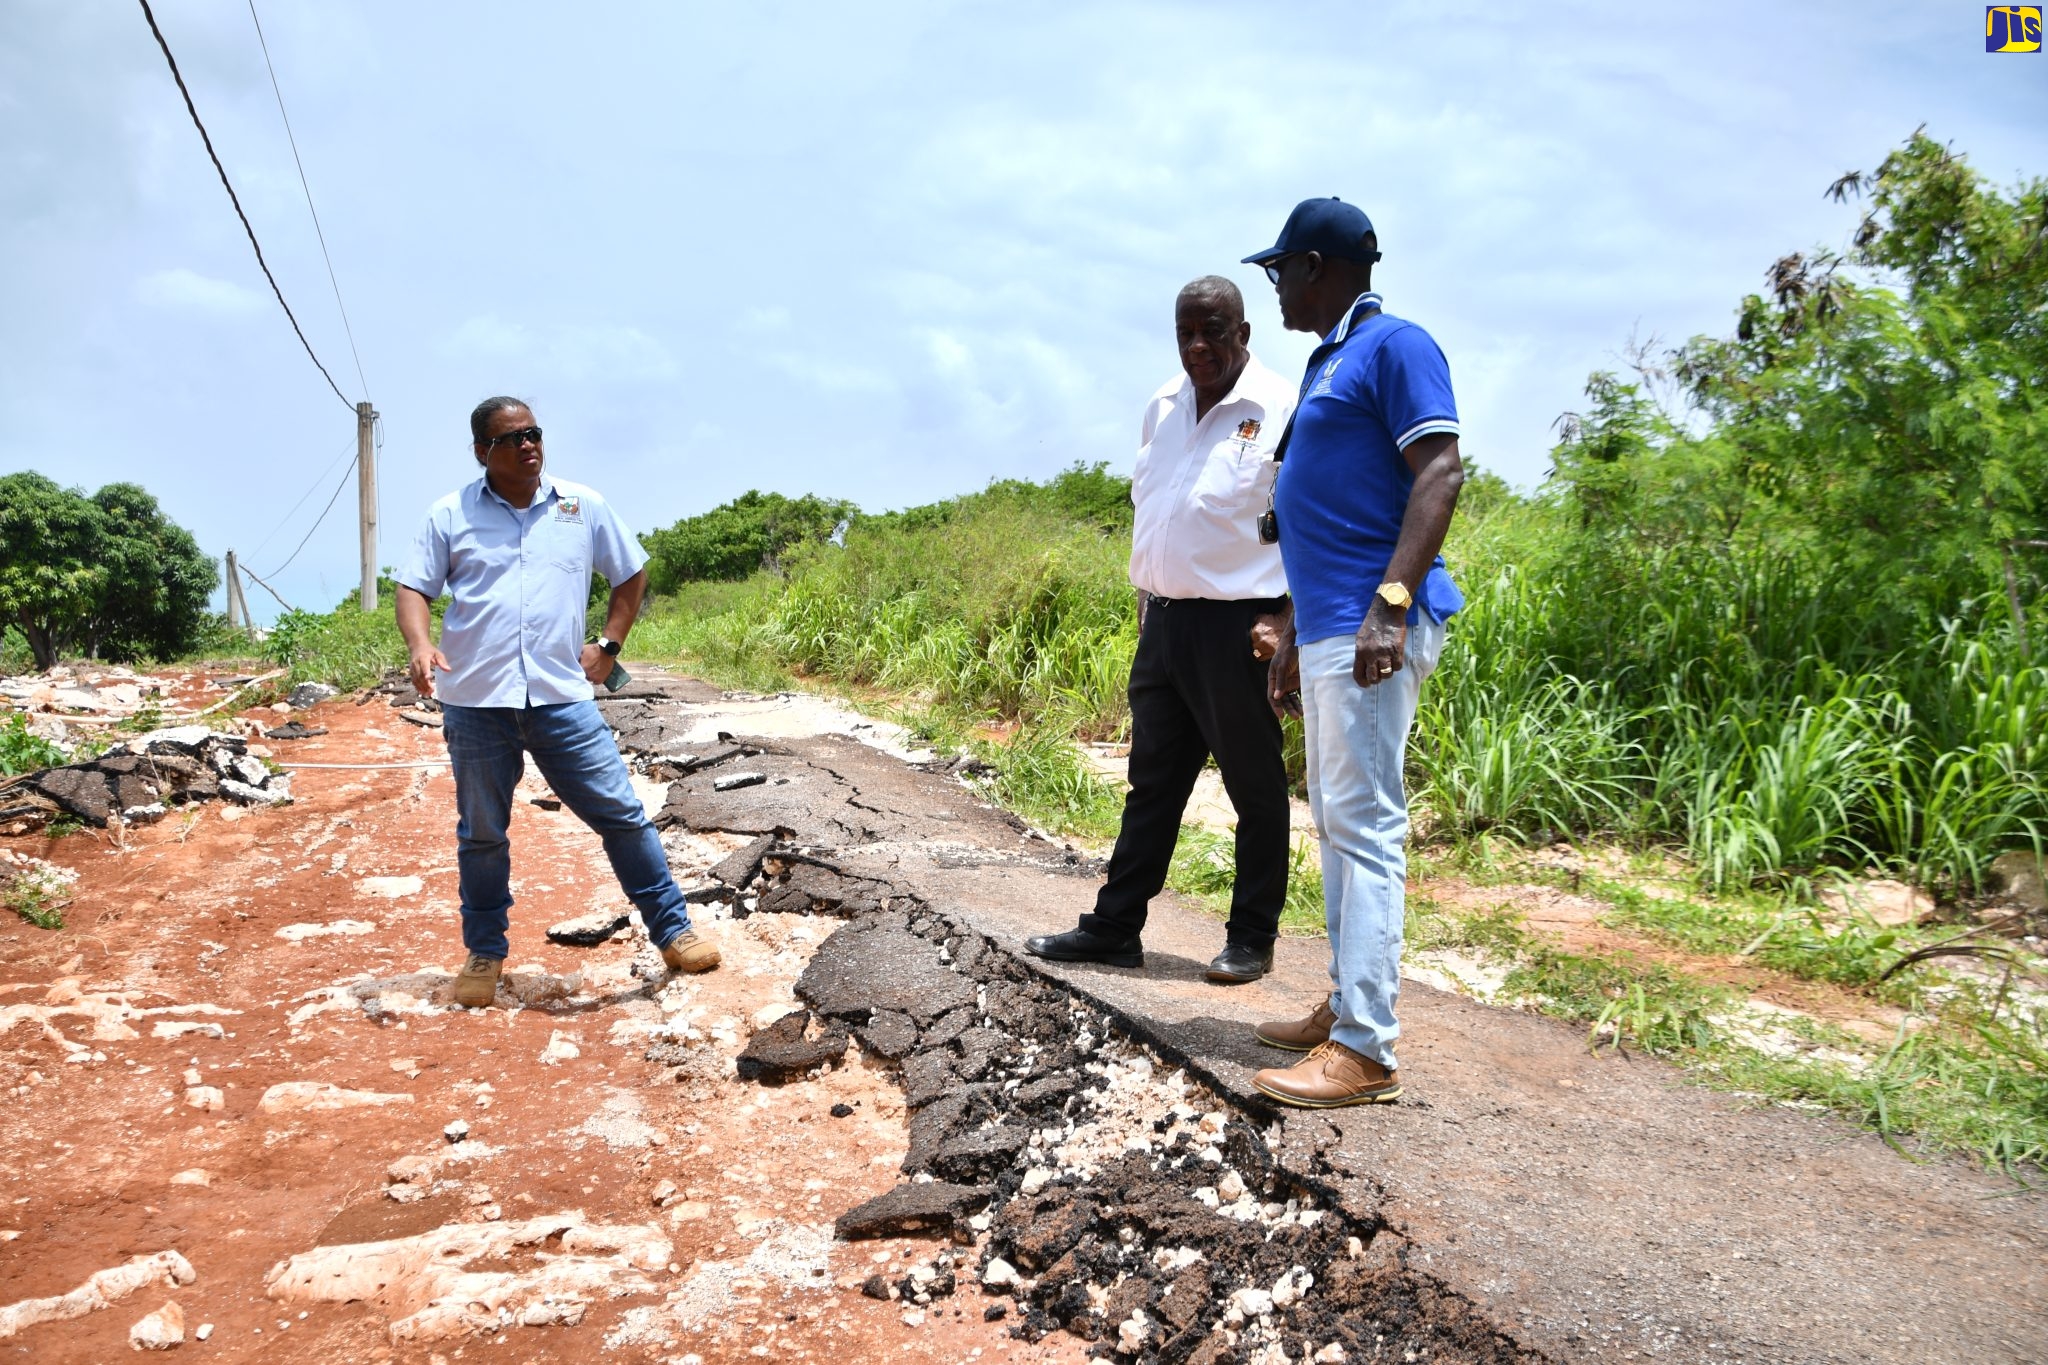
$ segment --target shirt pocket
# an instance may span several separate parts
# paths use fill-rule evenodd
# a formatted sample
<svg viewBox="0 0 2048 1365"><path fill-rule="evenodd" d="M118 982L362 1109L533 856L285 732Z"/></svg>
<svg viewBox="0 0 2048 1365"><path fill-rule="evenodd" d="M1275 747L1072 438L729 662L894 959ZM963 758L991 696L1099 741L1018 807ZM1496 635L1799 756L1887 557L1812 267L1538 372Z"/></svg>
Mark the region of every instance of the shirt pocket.
<svg viewBox="0 0 2048 1365"><path fill-rule="evenodd" d="M549 565L568 574L588 576L593 559L592 540L588 527L580 520L570 521L558 518L547 529L549 533L544 553Z"/></svg>
<svg viewBox="0 0 2048 1365"><path fill-rule="evenodd" d="M1270 475L1273 465L1268 452L1260 447L1233 439L1211 453L1192 489L1195 498L1206 507L1218 510L1237 510L1264 496L1271 483Z"/></svg>

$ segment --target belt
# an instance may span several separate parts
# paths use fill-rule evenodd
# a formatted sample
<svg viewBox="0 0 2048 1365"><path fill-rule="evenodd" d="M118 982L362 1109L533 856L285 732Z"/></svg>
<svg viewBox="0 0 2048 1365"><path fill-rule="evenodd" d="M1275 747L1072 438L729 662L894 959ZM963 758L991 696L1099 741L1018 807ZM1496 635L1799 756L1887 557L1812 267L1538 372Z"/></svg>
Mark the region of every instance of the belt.
<svg viewBox="0 0 2048 1365"><path fill-rule="evenodd" d="M1285 605L1288 599L1284 596L1279 597L1244 599L1168 598L1147 592L1148 605L1166 607L1177 605L1196 606L1256 606L1269 611L1277 611Z"/></svg>

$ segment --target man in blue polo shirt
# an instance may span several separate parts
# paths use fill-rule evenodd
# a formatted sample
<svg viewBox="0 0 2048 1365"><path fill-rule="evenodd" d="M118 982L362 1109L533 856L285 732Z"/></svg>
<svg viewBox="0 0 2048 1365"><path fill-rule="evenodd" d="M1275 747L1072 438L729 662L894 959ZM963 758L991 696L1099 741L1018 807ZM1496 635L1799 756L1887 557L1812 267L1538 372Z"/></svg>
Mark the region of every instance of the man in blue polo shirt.
<svg viewBox="0 0 2048 1365"><path fill-rule="evenodd" d="M456 787L462 935L469 956L455 984L455 1001L472 1009L492 1004L508 948L510 849L507 832L514 790L528 753L562 803L599 834L614 871L670 971L703 972L719 965L718 949L694 932L659 839L629 781L624 761L593 699L593 684L609 676L644 595L646 554L602 497L590 489L545 475L542 433L527 405L511 397L485 399L471 414L472 447L483 476L432 505L397 580L396 619L410 652L411 681L422 696L439 696ZM593 567L612 583L604 634L594 643L584 643L584 617ZM429 603L450 592L439 649L432 640Z"/></svg>
<svg viewBox="0 0 2048 1365"><path fill-rule="evenodd" d="M1313 1108L1391 1101L1401 1092L1394 1049L1404 913L1406 806L1402 780L1404 752L1422 684L1441 656L1446 619L1464 604L1439 555L1463 479L1456 410L1445 357L1423 329L1386 313L1371 286L1371 265L1381 258L1372 224L1360 209L1333 198L1304 200L1289 217L1274 246L1245 260L1264 266L1276 289L1284 326L1324 337L1308 363L1292 428L1282 441L1274 502L1280 547L1295 606L1270 670L1273 705L1304 711L1311 809L1321 846L1332 990L1304 1019L1257 1026L1261 1043L1309 1054L1295 1066L1256 1072L1254 1086L1280 1103Z"/></svg>

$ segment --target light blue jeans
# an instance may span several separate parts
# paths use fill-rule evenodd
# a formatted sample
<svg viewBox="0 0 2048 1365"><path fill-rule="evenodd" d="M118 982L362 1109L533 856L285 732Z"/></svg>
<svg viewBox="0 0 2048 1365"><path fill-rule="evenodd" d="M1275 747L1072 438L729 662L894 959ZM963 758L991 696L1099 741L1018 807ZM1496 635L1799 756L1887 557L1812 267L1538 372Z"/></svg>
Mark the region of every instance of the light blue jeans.
<svg viewBox="0 0 2048 1365"><path fill-rule="evenodd" d="M443 706L444 730L456 783L458 862L462 935L467 951L501 959L508 955L507 931L511 907L509 825L513 795L528 753L562 804L598 833L622 890L638 909L651 941L659 948L690 928L687 904L670 871L660 839L630 783L625 762L594 700L521 708Z"/></svg>
<svg viewBox="0 0 2048 1365"><path fill-rule="evenodd" d="M1309 801L1320 842L1332 989L1329 1004L1337 1018L1331 1037L1393 1071L1405 906L1405 836L1409 826L1402 772L1406 741L1416 713L1421 686L1440 660L1445 627L1420 611L1407 633L1404 666L1375 686L1361 688L1352 678L1355 638L1344 634L1300 646Z"/></svg>

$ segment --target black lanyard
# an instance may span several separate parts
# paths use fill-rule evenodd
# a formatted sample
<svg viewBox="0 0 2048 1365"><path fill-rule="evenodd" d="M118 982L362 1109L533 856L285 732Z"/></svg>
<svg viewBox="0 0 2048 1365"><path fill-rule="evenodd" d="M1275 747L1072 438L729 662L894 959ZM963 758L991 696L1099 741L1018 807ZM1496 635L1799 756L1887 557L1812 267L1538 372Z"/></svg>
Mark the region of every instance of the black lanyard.
<svg viewBox="0 0 2048 1365"><path fill-rule="evenodd" d="M1273 461L1276 465L1282 462L1290 442L1296 419L1304 405L1315 376L1324 358L1342 346L1355 332L1360 310L1373 314L1381 311L1375 303L1362 303L1353 310L1342 338L1336 341L1325 341L1313 351L1306 367L1306 374L1298 389L1297 400L1274 450Z"/></svg>

